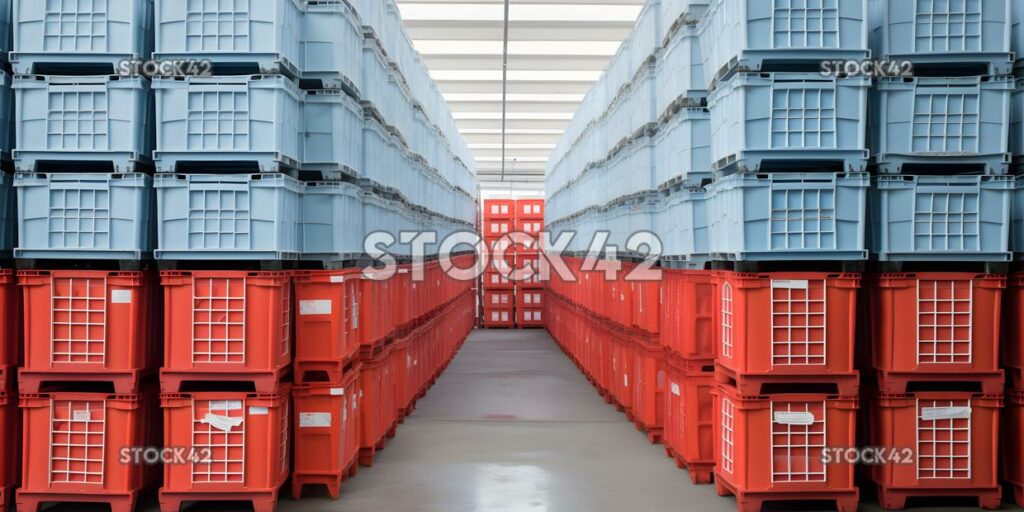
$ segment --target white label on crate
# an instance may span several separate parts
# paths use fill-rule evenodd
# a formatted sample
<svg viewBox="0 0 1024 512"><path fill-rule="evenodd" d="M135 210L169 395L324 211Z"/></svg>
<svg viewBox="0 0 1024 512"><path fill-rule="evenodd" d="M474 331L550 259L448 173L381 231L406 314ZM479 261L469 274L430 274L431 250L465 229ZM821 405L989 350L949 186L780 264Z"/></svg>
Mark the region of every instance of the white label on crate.
<svg viewBox="0 0 1024 512"><path fill-rule="evenodd" d="M332 308L332 300L303 300L299 302L299 309L300 315L327 315L331 314Z"/></svg>
<svg viewBox="0 0 1024 512"><path fill-rule="evenodd" d="M678 384L673 382L670 387L671 387L671 393L676 396L681 396L681 393L680 388Z"/></svg>
<svg viewBox="0 0 1024 512"><path fill-rule="evenodd" d="M800 289L804 290L808 289L809 285L809 280L771 280L772 288L789 289Z"/></svg>
<svg viewBox="0 0 1024 512"><path fill-rule="evenodd" d="M333 284L340 283L344 283L345 276L330 276L330 283L335 283Z"/></svg>
<svg viewBox="0 0 1024 512"><path fill-rule="evenodd" d="M87 422L91 420L91 412L88 410L77 410L73 412L73 420L77 422Z"/></svg>
<svg viewBox="0 0 1024 512"><path fill-rule="evenodd" d="M961 419L970 419L972 412L971 406L962 406L960 407L926 407L921 409L921 419L927 421Z"/></svg>
<svg viewBox="0 0 1024 512"><path fill-rule="evenodd" d="M321 428L330 427L332 422L332 417L330 413L322 412L318 412L314 413L300 413L299 417L300 423L299 428Z"/></svg>
<svg viewBox="0 0 1024 512"><path fill-rule="evenodd" d="M775 423L786 425L805 426L809 426L813 425L815 420L813 413L805 412L775 411L773 417Z"/></svg>
<svg viewBox="0 0 1024 512"><path fill-rule="evenodd" d="M262 416L269 415L269 408L262 406L251 406L248 411L250 416Z"/></svg>
<svg viewBox="0 0 1024 512"><path fill-rule="evenodd" d="M330 391L330 396L344 396L345 392L344 388L331 388Z"/></svg>
<svg viewBox="0 0 1024 512"><path fill-rule="evenodd" d="M359 328L359 303L353 300L352 309L352 321L354 330Z"/></svg>
<svg viewBox="0 0 1024 512"><path fill-rule="evenodd" d="M242 401L238 400L229 400L225 401L211 401L209 405L209 410L224 411L229 411L240 410L244 407Z"/></svg>
<svg viewBox="0 0 1024 512"><path fill-rule="evenodd" d="M628 375L626 374L624 374L624 387L628 387L629 385Z"/></svg>
<svg viewBox="0 0 1024 512"><path fill-rule="evenodd" d="M212 414L208 413L204 417L201 422L219 430L225 431L229 431L236 427L240 426L243 422L243 418L239 417L232 417Z"/></svg>
<svg viewBox="0 0 1024 512"><path fill-rule="evenodd" d="M130 304L132 301L132 290L112 290L111 293L110 302L116 304Z"/></svg>

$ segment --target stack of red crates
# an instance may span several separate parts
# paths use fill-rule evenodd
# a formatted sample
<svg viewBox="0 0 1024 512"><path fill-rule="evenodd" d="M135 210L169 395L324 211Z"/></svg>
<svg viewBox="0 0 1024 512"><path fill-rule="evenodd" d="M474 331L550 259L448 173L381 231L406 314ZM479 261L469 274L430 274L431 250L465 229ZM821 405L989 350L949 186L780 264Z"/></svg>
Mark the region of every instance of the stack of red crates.
<svg viewBox="0 0 1024 512"><path fill-rule="evenodd" d="M864 364L872 374L864 405L865 444L893 449L912 448L914 456L913 464L888 464L871 466L868 471L883 509L903 509L909 497L974 497L982 508L999 509L1001 496L998 474L999 414L1004 398L1004 375L999 366L1000 313L1006 284L1005 276L964 272L874 273L866 282L869 325L862 342ZM1009 393L1006 477L1016 488L1019 497L1023 478L1020 445L1021 422L1018 368L1024 367L1021 361L1019 315L1011 308L1005 362L1014 378ZM1020 300L1019 277L1015 275L1009 296L1011 304Z"/></svg>
<svg viewBox="0 0 1024 512"><path fill-rule="evenodd" d="M515 224L517 232L527 235L522 242L515 245L515 269L529 269L522 274L530 278L515 281L516 317L516 325L521 328L540 328L544 326L543 316L544 284L540 278L540 261L539 238L544 225L544 199L521 199L515 201Z"/></svg>
<svg viewBox="0 0 1024 512"><path fill-rule="evenodd" d="M858 289L862 278L856 274L796 273L779 272L761 273L720 272L716 274L718 327L713 418L716 492L721 495L735 494L741 512L756 512L765 501L834 501L841 512L856 512L860 495L854 481L854 465L841 460L827 465L822 456L827 447L856 447L856 413L858 406L858 373L855 369L854 348Z"/></svg>
<svg viewBox="0 0 1024 512"><path fill-rule="evenodd" d="M45 502L105 503L117 512L130 512L142 492L157 485L160 467L145 459L144 448L160 446L160 426L156 387L152 385L159 361L160 317L159 283L153 271L55 270L26 270L18 273L16 286L12 272L4 272L0 298L8 315L18 312L18 287L21 293L24 363L18 378L23 431L21 484L16 497L18 510L37 510ZM2 332L5 337L2 361L5 385L9 385L18 354L9 343L19 332L13 316L7 317ZM5 387L0 422L6 440L17 439L17 418L11 389ZM15 453L5 453L0 476L5 489L9 489L17 458ZM124 454L130 462L120 463Z"/></svg>
<svg viewBox="0 0 1024 512"><path fill-rule="evenodd" d="M482 325L487 328L510 328L516 325L516 317L515 285L509 277L512 266L516 263L515 247L511 241L511 234L516 231L516 201L512 199L488 199L483 202L483 228L484 242L491 254L492 258L482 277Z"/></svg>

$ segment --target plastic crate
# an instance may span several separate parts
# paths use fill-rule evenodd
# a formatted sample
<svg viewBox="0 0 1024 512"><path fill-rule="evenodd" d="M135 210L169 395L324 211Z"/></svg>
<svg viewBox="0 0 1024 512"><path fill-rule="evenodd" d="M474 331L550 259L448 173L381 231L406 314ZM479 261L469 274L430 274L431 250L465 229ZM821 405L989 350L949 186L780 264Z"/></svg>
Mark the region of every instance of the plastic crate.
<svg viewBox="0 0 1024 512"><path fill-rule="evenodd" d="M335 262L340 262L357 258L364 253L363 236L365 234L363 214L363 195L358 186L340 181L307 182L302 200L302 259Z"/></svg>
<svg viewBox="0 0 1024 512"><path fill-rule="evenodd" d="M179 511L183 502L206 501L251 501L255 511L271 511L276 508L278 492L290 474L291 428L290 406L291 384L283 383L270 393L222 392L166 393L161 396L164 415L164 445L200 451L208 456L206 460L165 466L163 484L159 494L160 510L170 512Z"/></svg>
<svg viewBox="0 0 1024 512"><path fill-rule="evenodd" d="M816 168L840 165L844 171L865 171L868 156L866 141L867 93L872 81L867 77L831 78L809 73L762 73L738 75L711 92L708 101L710 111L712 170L752 172L774 165L792 169L798 166ZM760 0L723 0L728 1L764 1Z"/></svg>
<svg viewBox="0 0 1024 512"><path fill-rule="evenodd" d="M543 290L523 289L517 289L515 304L518 309L543 309L545 301L544 300L545 293Z"/></svg>
<svg viewBox="0 0 1024 512"><path fill-rule="evenodd" d="M513 307L503 308L493 308L485 306L483 310L482 319L484 327L512 327L516 320L515 311Z"/></svg>
<svg viewBox="0 0 1024 512"><path fill-rule="evenodd" d="M1010 120L1009 137L1009 143L1008 147L1012 157L1015 173L1019 164L1024 163L1024 79L1017 79L1014 83L1014 87L1010 103L1009 122ZM1024 20L1021 21L1022 31L1024 33ZM1024 5L1019 9L1024 12Z"/></svg>
<svg viewBox="0 0 1024 512"><path fill-rule="evenodd" d="M0 255L10 255L16 242L17 236L15 227L18 214L17 213L16 190L12 184L13 180L10 174L4 173L0 173Z"/></svg>
<svg viewBox="0 0 1024 512"><path fill-rule="evenodd" d="M673 105L687 106L699 106L708 94L703 71L699 37L695 26L690 23L681 27L666 39L664 46L656 56L657 74L656 112L659 119L668 116Z"/></svg>
<svg viewBox="0 0 1024 512"><path fill-rule="evenodd" d="M183 384L194 382L249 382L261 393L273 392L292 361L293 296L291 272L205 271L162 271L161 282L164 292L164 364L160 373L161 387L166 394L180 391Z"/></svg>
<svg viewBox="0 0 1024 512"><path fill-rule="evenodd" d="M157 484L160 465L146 464L143 454L128 453L131 463L116 463L123 458L123 449L160 446L160 431L155 396L151 394L126 394L110 395L101 393L56 392L43 394L22 394L19 405L23 416L23 454L21 486L17 492L17 506L19 510L38 511L45 502L108 503L113 512L132 512L139 496Z"/></svg>
<svg viewBox="0 0 1024 512"><path fill-rule="evenodd" d="M295 374L297 382L339 382L342 378L344 369L358 354L361 343L361 331L359 321L363 275L359 269L336 271L299 271L295 277L295 300L298 306L295 333Z"/></svg>
<svg viewBox="0 0 1024 512"><path fill-rule="evenodd" d="M884 261L1010 261L1010 226L1011 204L1014 185L1013 178L1008 176L878 176L873 178L873 185L869 195L870 239L869 247L874 258Z"/></svg>
<svg viewBox="0 0 1024 512"><path fill-rule="evenodd" d="M373 347L392 337L396 329L403 325L406 314L405 310L408 306L405 294L409 288L404 288L405 278L408 274L402 273L391 275L383 271L364 271L364 278L361 282L362 287L359 312L359 317L361 345L365 347Z"/></svg>
<svg viewBox="0 0 1024 512"><path fill-rule="evenodd" d="M516 326L520 328L544 327L543 312L543 308L520 308L516 307Z"/></svg>
<svg viewBox="0 0 1024 512"><path fill-rule="evenodd" d="M716 491L721 496L735 494L740 512L759 512L763 502L780 501L835 501L839 512L857 512L859 492L854 483L855 465L841 460L828 465L822 460L823 448L857 446L855 433L857 398L814 394L780 394L763 397L743 397L732 388L719 385L714 392L715 458L717 465L714 471Z"/></svg>
<svg viewBox="0 0 1024 512"><path fill-rule="evenodd" d="M360 465L369 467L373 464L376 450L384 448L389 432L397 424L397 390L392 359L392 346L388 345L368 360L363 361L360 375L361 397L362 408L359 414L361 424Z"/></svg>
<svg viewBox="0 0 1024 512"><path fill-rule="evenodd" d="M133 172L139 164L150 164L152 148L153 107L149 80L138 76L17 76L13 82L16 103L15 116L16 143L13 156L17 170L35 172L58 166L66 167L73 163L109 164L113 172Z"/></svg>
<svg viewBox="0 0 1024 512"><path fill-rule="evenodd" d="M663 198L660 208L654 219L655 232L661 237L663 258L675 264L680 261L685 265L703 268L703 263L707 258L710 250L709 239L708 195L704 189L680 189Z"/></svg>
<svg viewBox="0 0 1024 512"><path fill-rule="evenodd" d="M661 283L660 326L661 343L671 354L685 361L696 361L705 366L699 369L705 371L713 369L713 362L717 349L716 337L720 328L718 317L721 310L719 306L718 282L713 271L662 269L663 279Z"/></svg>
<svg viewBox="0 0 1024 512"><path fill-rule="evenodd" d="M708 186L708 204L710 252L724 259L740 261L828 260L864 260L867 256L865 241L867 198L870 177L864 173L837 174L819 173L776 173L752 175L741 174L728 176Z"/></svg>
<svg viewBox="0 0 1024 512"><path fill-rule="evenodd" d="M149 59L153 48L152 34L154 13L152 0L102 0L82 2L43 2L36 0L13 0L13 50L11 54L11 66L16 74L82 74L81 71L89 71L93 74L114 74L125 69L125 61L133 61L141 65L144 59Z"/></svg>
<svg viewBox="0 0 1024 512"><path fill-rule="evenodd" d="M717 274L719 294L719 341L716 362L720 377L724 377L745 396L764 394L771 384L833 384L839 395L856 396L859 379L854 357L857 294L860 287L860 275L805 272L779 272L756 274L721 272Z"/></svg>
<svg viewBox="0 0 1024 512"><path fill-rule="evenodd" d="M663 349L658 345L656 337L644 336L634 336L632 340L634 361L632 367L633 372L632 385L632 406L628 415L633 421L647 433L648 439L652 444L662 442L665 417L664 394L666 390L666 377Z"/></svg>
<svg viewBox="0 0 1024 512"><path fill-rule="evenodd" d="M710 6L698 25L701 41L705 82L709 87L728 76L733 70L758 71L774 65L812 64L816 66L823 60L863 60L869 56L868 41L868 0L828 0L801 2L786 0L710 0Z"/></svg>
<svg viewBox="0 0 1024 512"><path fill-rule="evenodd" d="M520 199L515 201L515 216L516 220L538 220L543 221L544 217L544 211L545 201L542 199ZM487 206L484 207L486 211ZM494 217L493 213L491 216Z"/></svg>
<svg viewBox="0 0 1024 512"><path fill-rule="evenodd" d="M364 118L362 136L362 153L359 167L364 177L386 187L398 188L406 186L409 178L404 172L408 166L407 155L400 139L388 131L389 130L374 117Z"/></svg>
<svg viewBox="0 0 1024 512"><path fill-rule="evenodd" d="M1004 410L1005 415L1001 454L1003 479L1012 487L1015 504L1019 506L1024 503L1024 453L1024 439L1020 436L1020 432L1024 431L1024 392L1016 390L1008 390L1006 394Z"/></svg>
<svg viewBox="0 0 1024 512"><path fill-rule="evenodd" d="M363 33L358 16L348 2L343 0L314 0L305 2L305 11L303 17L303 31L301 35L304 54L303 63L303 80L315 80L321 87L349 89L358 96L358 87L362 82L362 65L359 57L363 44Z"/></svg>
<svg viewBox="0 0 1024 512"><path fill-rule="evenodd" d="M483 304L485 308L510 308L516 306L516 299L513 290L485 290Z"/></svg>
<svg viewBox="0 0 1024 512"><path fill-rule="evenodd" d="M306 92L304 104L304 119L305 129L303 170L313 170L340 175L360 176L364 173L363 150L362 144L364 125L363 109L356 100L337 90L312 90Z"/></svg>
<svg viewBox="0 0 1024 512"><path fill-rule="evenodd" d="M908 497L977 497L980 508L999 509L1001 500L998 470L1000 430L999 412L1003 404L1002 394L976 394L961 392L932 392L891 395L878 395L867 398L865 411L868 421L867 443L871 446L882 447L898 453L911 448L913 464L879 464L870 467L870 477L877 487L879 504L885 510L902 510Z"/></svg>
<svg viewBox="0 0 1024 512"><path fill-rule="evenodd" d="M1006 281L1007 285L1003 295L1004 313L1000 316L1003 320L998 331L1001 335L1001 361L1006 374L1007 388L1024 391L1024 345L1013 341L1021 339L1024 334L1024 273L1010 273ZM999 316L1001 311L991 311L986 313L986 318L993 314Z"/></svg>
<svg viewBox="0 0 1024 512"><path fill-rule="evenodd" d="M296 169L301 166L304 134L303 110L304 94L293 81L281 75L255 75L249 76L187 77L157 78L153 85L156 96L157 143L154 157L159 172L176 172L198 169L208 173L219 169L232 170L241 168L263 172L275 172L283 168ZM295 0L279 0L279 3L288 4Z"/></svg>
<svg viewBox="0 0 1024 512"><path fill-rule="evenodd" d="M156 208L152 177L141 173L117 174L83 173L54 173L46 174L18 173L13 182L18 195L18 242L14 252L16 257L34 259L102 259L139 260L149 258L152 253L156 239L152 222Z"/></svg>
<svg viewBox="0 0 1024 512"><path fill-rule="evenodd" d="M664 394L664 442L668 456L674 459L680 467L686 467L692 484L710 484L715 466L714 455L714 406L712 394L714 387L714 379L713 374L687 371L685 364L670 356L666 356L666 390Z"/></svg>
<svg viewBox="0 0 1024 512"><path fill-rule="evenodd" d="M674 35L678 31L683 30L688 26L694 27L708 6L708 0L661 0L661 23L662 27L661 32L666 41ZM700 63L701 59L699 52L694 59Z"/></svg>
<svg viewBox="0 0 1024 512"><path fill-rule="evenodd" d="M14 128L15 106L15 96L12 86L13 80L11 76L4 71L0 70L0 111L0 159L7 160L11 159L11 153L15 145L15 132ZM0 0L0 4L4 1Z"/></svg>
<svg viewBox="0 0 1024 512"><path fill-rule="evenodd" d="M484 220L484 237L501 237L515 231L516 227L515 222L511 220Z"/></svg>
<svg viewBox="0 0 1024 512"><path fill-rule="evenodd" d="M18 367L22 365L23 344L23 322L21 292L18 287L15 270L0 269L0 392L15 392L14 377ZM3 489L3 478L0 474L0 489ZM0 495L0 506L4 503Z"/></svg>
<svg viewBox="0 0 1024 512"><path fill-rule="evenodd" d="M294 426L295 430L294 464L295 468L292 475L292 497L300 500L304 486L311 485L324 485L333 499L338 499L342 482L356 473L360 444L360 365L357 363L343 375L341 379L333 382L298 384L293 390L295 414Z"/></svg>
<svg viewBox="0 0 1024 512"><path fill-rule="evenodd" d="M483 214L485 221L498 220L511 220L515 219L517 215L516 204L516 200L508 199L488 199L483 202Z"/></svg>
<svg viewBox="0 0 1024 512"><path fill-rule="evenodd" d="M222 72L301 75L303 52L300 37L303 32L303 6L301 0L250 0L246 2L212 1L155 0L156 8L154 58L160 60L207 60L212 62L216 70Z"/></svg>
<svg viewBox="0 0 1024 512"><path fill-rule="evenodd" d="M156 176L158 245L154 255L159 260L296 260L302 249L301 220L301 206L304 187L300 181L281 174L231 175L199 175L165 174Z"/></svg>
<svg viewBox="0 0 1024 512"><path fill-rule="evenodd" d="M45 385L72 382L111 382L116 393L123 394L140 393L142 380L155 374L160 362L159 344L153 342L161 337L160 291L156 275L151 272L117 272L81 270L19 271L18 282L23 294L24 346L25 362L19 373L19 386L22 393L39 393Z"/></svg>
<svg viewBox="0 0 1024 512"><path fill-rule="evenodd" d="M877 14L873 14L870 40L873 57L888 61L911 61L916 67L931 66L947 71L968 65L982 65L977 74L991 75L1012 73L1013 63L1011 48L1011 0L989 0L985 1L939 2L876 2Z"/></svg>
<svg viewBox="0 0 1024 512"><path fill-rule="evenodd" d="M2 390L0 394L0 435L8 441L1 446L3 464L0 464L0 505L6 510L11 510L11 502L15 495L15 490L21 482L19 477L21 465L23 459L21 451L21 416L19 412L19 404L14 390Z"/></svg>
<svg viewBox="0 0 1024 512"><path fill-rule="evenodd" d="M710 113L701 107L687 107L662 122L655 140L655 164L656 172L655 185L659 187L682 182L692 186L698 185L711 178L711 152Z"/></svg>
<svg viewBox="0 0 1024 512"><path fill-rule="evenodd" d="M880 78L872 95L872 119L869 131L872 135L872 158L880 173L912 173L916 168L933 173L937 165L947 169L949 173L981 171L985 174L1006 174L1010 158L1008 145L1010 126L1011 96L1015 83L1011 76L985 76L981 77L935 78L928 77L908 78Z"/></svg>
<svg viewBox="0 0 1024 512"><path fill-rule="evenodd" d="M1002 372L999 368L999 348L1002 295L1007 283L1004 276L965 273L879 274L871 277L866 286L871 317L869 335L864 338L871 355L870 363L879 377L878 387L885 393L905 393L909 381L973 381L997 379L994 387L1001 389Z"/></svg>

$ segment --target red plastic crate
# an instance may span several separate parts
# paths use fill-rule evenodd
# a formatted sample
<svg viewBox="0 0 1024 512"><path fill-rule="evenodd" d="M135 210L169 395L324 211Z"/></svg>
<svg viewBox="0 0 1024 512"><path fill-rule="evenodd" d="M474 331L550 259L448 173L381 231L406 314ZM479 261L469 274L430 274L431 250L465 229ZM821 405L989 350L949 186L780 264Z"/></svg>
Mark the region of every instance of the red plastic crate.
<svg viewBox="0 0 1024 512"><path fill-rule="evenodd" d="M1019 506L1024 505L1024 436L1020 433L1024 432L1024 391L1012 390L1007 392L1005 399L1003 433L1002 464L1004 480L1013 487L1014 502Z"/></svg>
<svg viewBox="0 0 1024 512"><path fill-rule="evenodd" d="M1002 391L1002 372L999 368L999 329L1001 318L1001 299L1006 281L1002 276L965 273L890 273L871 276L866 285L871 321L865 347L871 351L870 363L878 375L880 389L886 393L905 393L908 382L933 380L952 381L988 381L987 391Z"/></svg>
<svg viewBox="0 0 1024 512"><path fill-rule="evenodd" d="M515 231L535 237L539 236L544 227L543 220L531 219L524 219L522 220L517 220L515 224Z"/></svg>
<svg viewBox="0 0 1024 512"><path fill-rule="evenodd" d="M137 394L142 378L155 372L160 359L159 344L152 342L160 337L159 288L155 273L148 272L65 271L20 271L17 277L23 294L24 313L25 355L24 367L19 371L19 386L23 393L38 393L44 384L69 381L112 382L118 394Z"/></svg>
<svg viewBox="0 0 1024 512"><path fill-rule="evenodd" d="M204 271L165 271L160 274L164 291L164 366L160 374L162 390L166 393L178 392L187 381L252 382L258 392L273 393L292 360L292 272Z"/></svg>
<svg viewBox="0 0 1024 512"><path fill-rule="evenodd" d="M295 300L297 304L294 363L296 380L300 382L337 382L341 379L343 368L357 356L361 345L359 316L362 274L359 269L339 271L303 271L295 274Z"/></svg>
<svg viewBox="0 0 1024 512"><path fill-rule="evenodd" d="M636 281L626 281L625 285L631 297L630 326L635 329L657 336L660 332L660 296L661 281L638 280ZM633 272L636 267L636 264L628 264L623 266L625 272Z"/></svg>
<svg viewBox="0 0 1024 512"><path fill-rule="evenodd" d="M6 269L0 269L0 391L13 390L13 382L16 368L22 364L22 327L23 323L21 295L14 270Z"/></svg>
<svg viewBox="0 0 1024 512"><path fill-rule="evenodd" d="M717 317L720 311L717 282L714 271L684 270L673 270L663 269L663 280L661 284L660 331L661 343L671 352L684 359L693 360L712 360L716 354L716 335L721 327Z"/></svg>
<svg viewBox="0 0 1024 512"><path fill-rule="evenodd" d="M545 293L543 290L531 289L524 289L520 288L516 290L516 307L520 309L531 308L544 308L544 297Z"/></svg>
<svg viewBox="0 0 1024 512"><path fill-rule="evenodd" d="M610 331L606 333L612 341L612 381L609 386L616 400L618 408L623 411L630 410L633 406L633 388L636 384L634 369L636 362L634 343L619 332Z"/></svg>
<svg viewBox="0 0 1024 512"><path fill-rule="evenodd" d="M515 215L517 220L524 220L528 219L544 221L544 211L545 201L542 199L520 199L516 201L516 206Z"/></svg>
<svg viewBox="0 0 1024 512"><path fill-rule="evenodd" d="M664 418L664 394L666 376L664 368L663 351L658 343L656 337L634 334L631 338L634 353L632 393L630 416L636 425L647 433L649 441L653 444L662 441Z"/></svg>
<svg viewBox="0 0 1024 512"><path fill-rule="evenodd" d="M20 466L23 460L21 447L22 439L21 433L22 427L18 401L14 392L0 391L0 439L6 440L0 446L0 489L0 510L10 510L10 502L15 495L15 489L20 481Z"/></svg>
<svg viewBox="0 0 1024 512"><path fill-rule="evenodd" d="M510 327L514 326L516 317L514 308L496 308L484 307L482 319L484 327Z"/></svg>
<svg viewBox="0 0 1024 512"><path fill-rule="evenodd" d="M857 447L855 432L857 401L856 397L838 397L820 394L785 394L755 397L741 397L735 388L719 385L714 392L715 444L715 491L721 496L735 494L740 512L759 512L764 501L835 501L840 512L857 512L859 492L854 483L854 466L843 461L826 465L822 459L824 447Z"/></svg>
<svg viewBox="0 0 1024 512"><path fill-rule="evenodd" d="M762 394L763 386L773 383L820 383L835 384L839 394L850 396L857 394L858 380L854 357L857 291L860 286L860 276L856 274L802 273L785 272L756 274L729 272L719 272L719 344L717 358L720 382L734 383L745 396Z"/></svg>
<svg viewBox="0 0 1024 512"><path fill-rule="evenodd" d="M515 306L515 292L512 290L484 290L484 307L489 308L507 308Z"/></svg>
<svg viewBox="0 0 1024 512"><path fill-rule="evenodd" d="M356 473L360 446L360 363L355 362L338 381L299 384L294 387L293 394L295 412L294 427L295 431L294 470L292 477L292 497L300 499L304 485L325 485L332 498L338 499L342 482Z"/></svg>
<svg viewBox="0 0 1024 512"><path fill-rule="evenodd" d="M510 290L514 288L514 283L510 280L508 276L491 271L487 271L483 273L482 278L483 286L485 290L503 289Z"/></svg>
<svg viewBox="0 0 1024 512"><path fill-rule="evenodd" d="M1024 390L1024 345L1019 340L1024 339L1024 273L1016 273L1009 277L1005 294L1005 311L1001 346L1003 365L1006 371L1009 386L1015 389Z"/></svg>
<svg viewBox="0 0 1024 512"><path fill-rule="evenodd" d="M516 322L519 327L530 328L538 328L544 326L543 313L543 307L533 307L531 308L516 308L516 314L517 320Z"/></svg>
<svg viewBox="0 0 1024 512"><path fill-rule="evenodd" d="M485 220L490 219L514 219L515 215L515 200L509 199L488 199L483 201L483 216Z"/></svg>
<svg viewBox="0 0 1024 512"><path fill-rule="evenodd" d="M375 345L391 337L405 315L404 311L399 311L407 306L405 302L395 302L401 299L400 281L394 276L389 276L384 271L378 270L364 271L361 281L359 316L359 323L361 346L365 347Z"/></svg>
<svg viewBox="0 0 1024 512"><path fill-rule="evenodd" d="M869 428L868 445L898 449L911 448L914 463L874 465L870 467L871 478L877 484L880 507L889 510L904 509L909 497L939 497L943 496L976 497L981 508L999 509L1001 497L998 474L999 436L999 411L1002 407L1002 395L973 394L968 392L921 392L912 394L878 395L867 398L866 410Z"/></svg>
<svg viewBox="0 0 1024 512"><path fill-rule="evenodd" d="M411 365L410 347L421 333L422 326L393 342L391 358L391 369L394 381L395 422L400 423L404 421L407 405L412 401L412 394L410 388L411 383L409 374Z"/></svg>
<svg viewBox="0 0 1024 512"><path fill-rule="evenodd" d="M515 221L510 219L485 219L483 222L483 236L486 238L499 238L516 231Z"/></svg>
<svg viewBox="0 0 1024 512"><path fill-rule="evenodd" d="M191 449L208 456L203 461L164 465L164 482L159 494L161 512L179 512L183 502L202 501L251 501L256 512L273 512L276 507L278 493L288 477L290 468L291 428L290 408L291 384L281 383L274 393L219 392L166 393L161 397L164 416L164 446Z"/></svg>
<svg viewBox="0 0 1024 512"><path fill-rule="evenodd" d="M693 484L709 484L715 467L714 456L714 403L712 392L715 386L713 374L703 372L691 372L687 370L685 362L670 354L666 354L666 374L667 388L665 392L664 439L667 454L676 461L679 467L686 467Z"/></svg>
<svg viewBox="0 0 1024 512"><path fill-rule="evenodd" d="M394 427L397 421L396 386L392 356L392 346L386 346L370 360L364 360L360 375L361 401L362 407L360 413L361 434L360 449L360 465L372 467L376 450L384 448L390 430Z"/></svg>
<svg viewBox="0 0 1024 512"><path fill-rule="evenodd" d="M122 448L143 448L161 445L155 394L110 395L101 393L56 392L41 394L22 394L20 403L23 419L23 439L22 482L17 494L17 510L26 512L39 510L43 503L59 502L78 503L108 503L113 512L132 512L140 493L156 484L159 466L146 463L143 454L128 454L131 459L129 463L122 462Z"/></svg>

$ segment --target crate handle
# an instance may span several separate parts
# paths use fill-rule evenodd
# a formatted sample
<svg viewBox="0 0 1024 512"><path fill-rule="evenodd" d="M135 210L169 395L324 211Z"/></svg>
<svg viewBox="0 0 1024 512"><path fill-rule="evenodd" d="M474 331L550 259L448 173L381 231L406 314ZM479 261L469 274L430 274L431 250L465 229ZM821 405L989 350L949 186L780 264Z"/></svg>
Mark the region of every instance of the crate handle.
<svg viewBox="0 0 1024 512"><path fill-rule="evenodd" d="M962 419L969 419L973 410L968 406L961 406L959 407L930 407L922 408L921 413L921 419L927 421Z"/></svg>

